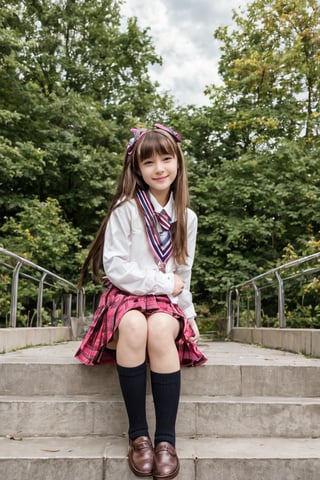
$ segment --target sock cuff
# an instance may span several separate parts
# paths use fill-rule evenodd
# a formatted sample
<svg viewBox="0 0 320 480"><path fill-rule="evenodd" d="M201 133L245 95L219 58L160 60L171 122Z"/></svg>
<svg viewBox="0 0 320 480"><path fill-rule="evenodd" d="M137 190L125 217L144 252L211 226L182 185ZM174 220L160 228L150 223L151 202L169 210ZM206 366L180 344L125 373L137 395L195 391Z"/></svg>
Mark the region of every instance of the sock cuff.
<svg viewBox="0 0 320 480"><path fill-rule="evenodd" d="M164 384L168 384L175 383L180 380L181 374L181 370L178 370L178 371L170 373L159 373L151 371L150 374L152 383Z"/></svg>
<svg viewBox="0 0 320 480"><path fill-rule="evenodd" d="M147 366L146 365L146 361L140 365L133 367L124 367L118 364L116 365L119 376L120 375L124 377L133 377L141 375L146 373Z"/></svg>

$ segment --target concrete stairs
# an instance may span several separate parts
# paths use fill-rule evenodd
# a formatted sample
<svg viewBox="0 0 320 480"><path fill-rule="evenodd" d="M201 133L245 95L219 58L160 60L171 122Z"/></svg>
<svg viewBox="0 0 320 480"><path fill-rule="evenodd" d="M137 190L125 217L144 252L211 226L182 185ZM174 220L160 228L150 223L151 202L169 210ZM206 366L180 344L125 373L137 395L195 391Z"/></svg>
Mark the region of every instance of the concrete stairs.
<svg viewBox="0 0 320 480"><path fill-rule="evenodd" d="M182 393L177 424L177 449L181 462L179 480L320 480L320 359L307 358L300 355L229 342L203 342L201 348L210 360L202 367L182 369ZM127 441L127 420L114 367L85 367L73 357L79 342L68 342L52 346L32 348L0 355L0 480L132 480L136 478L129 469L126 461ZM151 435L154 430L152 400L149 394L148 407Z"/></svg>

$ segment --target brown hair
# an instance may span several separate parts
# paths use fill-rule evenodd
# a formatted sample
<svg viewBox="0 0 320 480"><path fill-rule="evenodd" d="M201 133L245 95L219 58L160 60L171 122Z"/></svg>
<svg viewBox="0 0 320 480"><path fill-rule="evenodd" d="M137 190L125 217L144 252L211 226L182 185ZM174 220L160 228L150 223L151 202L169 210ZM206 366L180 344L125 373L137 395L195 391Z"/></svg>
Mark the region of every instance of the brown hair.
<svg viewBox="0 0 320 480"><path fill-rule="evenodd" d="M173 245L173 254L176 261L180 264L186 263L187 251L187 212L186 210L189 205L189 197L186 168L183 154L180 146L172 136L164 130L158 129L146 131L138 140L129 155L126 151L122 172L119 179L116 191L107 214L103 220L89 251L86 259L81 269L78 286L81 287L90 264L92 265L93 280L97 281L101 281L99 273L102 263L102 259L105 230L111 213L123 203L135 197L137 189L140 188L144 190L148 189L140 174L140 166L141 161L152 156L156 153L161 155L166 154L176 155L178 167L176 179L171 186L171 190L175 201L176 215L176 222L172 225Z"/></svg>

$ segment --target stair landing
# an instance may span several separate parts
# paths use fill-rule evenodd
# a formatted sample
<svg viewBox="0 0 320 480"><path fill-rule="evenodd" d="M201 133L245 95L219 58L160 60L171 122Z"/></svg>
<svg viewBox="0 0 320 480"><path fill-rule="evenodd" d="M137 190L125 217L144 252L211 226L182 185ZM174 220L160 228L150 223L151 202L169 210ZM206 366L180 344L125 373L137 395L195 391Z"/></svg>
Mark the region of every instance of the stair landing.
<svg viewBox="0 0 320 480"><path fill-rule="evenodd" d="M195 434L178 433L177 449L181 462L181 469L177 480L320 480L320 438L319 432L320 406L320 359L308 358L301 355L231 342L202 342L200 347L208 358L207 364L201 367L183 369L180 431L185 428L184 418L189 419L188 404L197 404L195 425L198 429ZM44 415L40 405L47 405L48 411L47 417L56 417L56 423L67 415L64 398L69 402L89 404L91 396L98 396L97 404L120 394L113 367L84 367L73 356L80 342L68 342L55 345L30 348L0 355L0 479L26 480L132 480L136 478L129 469L126 462L127 442L126 434L112 435L97 434L57 435L36 435L42 425L36 426L36 415ZM300 437L285 436L277 427L277 420L271 420L259 434L252 434L258 419L264 424L270 416L281 414L281 420L292 421L293 412L299 411L302 418L299 424L304 425L303 414L309 418L309 434L304 435L302 429ZM21 415L22 423L24 412L32 413L34 433L22 436L20 431L5 431L9 415ZM80 416L77 421L86 432L86 418ZM205 415L217 425L212 424L212 433L205 423ZM266 408L268 404L277 406L269 416ZM126 424L120 411L119 424ZM216 405L223 410L215 417ZM200 405L199 396L203 397L206 406ZM26 410L26 404L34 402L34 406ZM72 418L77 413L71 409L69 414ZM244 411L247 418L241 421ZM88 406L82 411L88 413ZM79 394L86 398L78 399ZM205 410L212 409L210 414Z"/></svg>

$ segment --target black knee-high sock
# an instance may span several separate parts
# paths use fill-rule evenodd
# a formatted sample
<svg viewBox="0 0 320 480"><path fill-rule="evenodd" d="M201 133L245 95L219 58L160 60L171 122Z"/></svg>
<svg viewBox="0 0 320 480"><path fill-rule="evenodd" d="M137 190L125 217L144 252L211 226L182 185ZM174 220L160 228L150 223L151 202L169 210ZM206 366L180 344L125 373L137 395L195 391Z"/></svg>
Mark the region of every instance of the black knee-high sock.
<svg viewBox="0 0 320 480"><path fill-rule="evenodd" d="M156 417L155 446L162 441L166 441L175 446L175 427L180 395L181 374L180 370L172 373L159 373L151 372L151 383Z"/></svg>
<svg viewBox="0 0 320 480"><path fill-rule="evenodd" d="M128 368L117 365L117 367L120 385L127 412L129 423L129 427L128 432L129 438L133 440L140 436L149 436L146 415L146 384L147 372L146 361L144 363L136 367Z"/></svg>

